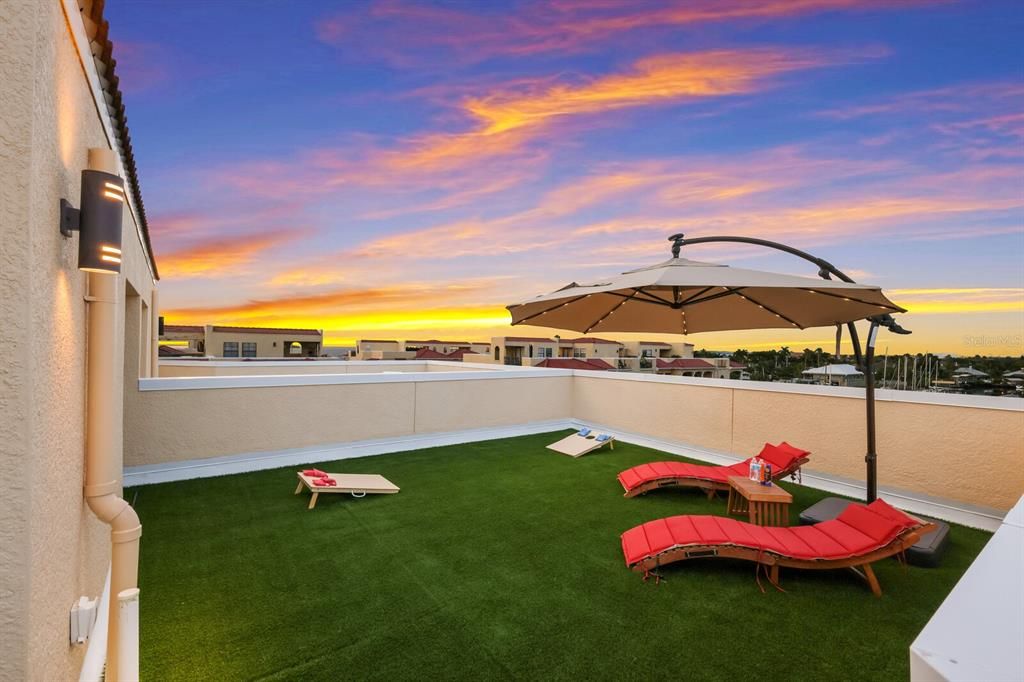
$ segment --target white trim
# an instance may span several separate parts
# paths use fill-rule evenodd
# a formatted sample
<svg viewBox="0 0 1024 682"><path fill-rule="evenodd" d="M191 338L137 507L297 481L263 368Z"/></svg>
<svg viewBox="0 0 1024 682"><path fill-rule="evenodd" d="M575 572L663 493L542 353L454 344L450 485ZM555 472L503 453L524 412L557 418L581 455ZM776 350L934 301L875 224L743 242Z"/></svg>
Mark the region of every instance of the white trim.
<svg viewBox="0 0 1024 682"><path fill-rule="evenodd" d="M478 368L490 371L501 371L514 372L530 368L494 365L494 370L490 369L487 363L466 364L460 361L452 361L421 359L397 360L354 360L309 358L305 357L292 359L238 358L204 358L200 357L186 358L169 357L160 359L160 363L171 366L204 367L244 367L248 368L256 366L284 367L305 366L336 366L340 367L401 368L424 366L436 366L448 368Z"/></svg>
<svg viewBox="0 0 1024 682"><path fill-rule="evenodd" d="M441 446L483 441L556 431L572 428L571 420L561 419L512 426L484 428L442 433L420 434L284 450L244 453L228 456L128 467L124 471L124 486L126 487L235 474L291 466L300 466L322 462L409 451Z"/></svg>
<svg viewBox="0 0 1024 682"><path fill-rule="evenodd" d="M664 383L675 383L696 386L732 389L738 391L758 391L823 396L864 400L865 392L863 387L848 387L725 379L700 378L671 375L644 374L635 372L613 372L594 370L571 370L575 376L617 381L634 381ZM1013 397L983 396L959 394L934 393L919 391L900 391L888 389L878 389L875 393L877 402L895 402L1002 410L1024 412L1024 399Z"/></svg>
<svg viewBox="0 0 1024 682"><path fill-rule="evenodd" d="M887 487L879 486L879 494L892 504L909 512L943 520L974 528L992 531L999 527L1004 515L1000 510L984 508ZM612 433L618 440L676 455L720 465L731 465L746 459L737 455L617 430L598 424L571 419L573 428L587 427L599 432ZM801 477L802 485L815 489L863 500L867 492L864 483L839 476L804 469Z"/></svg>
<svg viewBox="0 0 1024 682"><path fill-rule="evenodd" d="M192 390L324 385L456 381L566 377L572 377L572 370L537 368L520 368L514 371L502 370L469 370L437 372L421 371L406 371L342 374L251 375L229 376L140 378L137 387L142 391ZM409 366L399 360L398 365Z"/></svg>
<svg viewBox="0 0 1024 682"><path fill-rule="evenodd" d="M194 367L233 367L238 366L251 367L316 366L348 366L358 361L338 360L326 360L314 358L276 359L251 358L242 360L229 358L207 359L200 357L190 358L160 358L160 365ZM404 361L405 365L421 364L421 361ZM366 362L373 365L382 364L379 362Z"/></svg>
<svg viewBox="0 0 1024 682"><path fill-rule="evenodd" d="M864 388L748 381L593 370L578 370L481 364L486 368L465 369L463 363L433 360L345 361L321 361L330 366L369 366L381 368L382 372L346 374L254 375L232 376L145 378L139 380L139 390L188 390L214 388L246 388L354 383L368 383L418 381L448 381L556 376L570 376L611 381L636 381L731 389L737 391L758 391L864 400ZM979 396L880 389L876 391L876 401L893 402L1024 412L1024 399L1013 397ZM258 363L230 359L204 362L212 367L294 366L292 361ZM448 372L407 371L411 363L415 366L421 365L444 367ZM171 360L166 362L196 367L197 361ZM393 374L385 368L396 370Z"/></svg>
<svg viewBox="0 0 1024 682"><path fill-rule="evenodd" d="M72 39L85 75L91 97L100 120L109 148L114 151L119 174L128 183L128 178L124 165L121 148L115 143L116 137L103 89L99 81L99 75L96 69L95 58L91 50L91 42L88 37L77 0L61 0L62 8L70 30ZM153 269L152 256L148 249L138 218L139 212L136 206L133 192L125 192L128 207L151 278L155 281L156 275Z"/></svg>
<svg viewBox="0 0 1024 682"><path fill-rule="evenodd" d="M360 457L394 453L427 448L587 427L600 432L613 434L617 440L714 464L731 465L744 459L733 454L640 435L574 419L535 422L507 427L494 427L451 432L412 435L284 450L244 453L233 455L124 468L124 486L128 487L226 475ZM1003 515L998 511L937 499L880 486L880 493L891 503L910 512L986 530L995 530L999 525ZM804 471L801 483L807 487L862 499L866 490L861 483L835 476Z"/></svg>

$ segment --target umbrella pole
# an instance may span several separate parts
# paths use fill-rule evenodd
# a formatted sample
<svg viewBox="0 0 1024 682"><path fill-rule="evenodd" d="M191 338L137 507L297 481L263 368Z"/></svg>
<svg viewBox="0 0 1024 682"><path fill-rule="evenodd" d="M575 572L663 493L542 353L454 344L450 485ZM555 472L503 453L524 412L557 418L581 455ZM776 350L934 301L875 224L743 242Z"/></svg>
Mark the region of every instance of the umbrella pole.
<svg viewBox="0 0 1024 682"><path fill-rule="evenodd" d="M865 458L867 473L866 481L867 503L873 502L877 497L877 464L876 441L875 391L874 360L875 343L878 329L878 323L872 320L868 335L864 359L866 399L867 451Z"/></svg>

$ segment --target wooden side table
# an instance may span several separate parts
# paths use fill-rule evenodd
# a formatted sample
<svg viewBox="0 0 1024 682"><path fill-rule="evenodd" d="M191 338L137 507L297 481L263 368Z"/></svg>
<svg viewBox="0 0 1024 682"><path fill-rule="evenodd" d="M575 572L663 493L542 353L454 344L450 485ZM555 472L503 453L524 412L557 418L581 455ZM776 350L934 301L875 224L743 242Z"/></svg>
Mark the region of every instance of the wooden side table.
<svg viewBox="0 0 1024 682"><path fill-rule="evenodd" d="M777 485L765 486L744 476L731 476L728 480L730 486L727 507L729 514L747 514L751 524L766 526L789 526L789 507L792 501L792 495Z"/></svg>

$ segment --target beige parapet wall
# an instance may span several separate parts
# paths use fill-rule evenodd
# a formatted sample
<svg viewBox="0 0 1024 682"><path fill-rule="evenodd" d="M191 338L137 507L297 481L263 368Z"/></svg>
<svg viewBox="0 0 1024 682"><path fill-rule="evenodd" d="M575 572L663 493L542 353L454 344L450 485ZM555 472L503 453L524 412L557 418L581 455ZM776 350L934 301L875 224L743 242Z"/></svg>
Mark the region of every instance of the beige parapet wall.
<svg viewBox="0 0 1024 682"><path fill-rule="evenodd" d="M439 373L401 361L395 364L421 370L396 374L256 376L149 379L126 405L125 465L137 466L431 433L440 433L568 419L742 457L755 453L765 442L785 440L813 452L811 471L860 481L864 474L864 408L863 389L530 368L499 368ZM1017 399L886 391L878 391L879 484L895 489L997 509L1008 510L1024 489L1024 401ZM382 368L390 363L366 363Z"/></svg>
<svg viewBox="0 0 1024 682"><path fill-rule="evenodd" d="M747 456L756 453L764 443L784 440L814 453L808 470L860 480L864 476L865 420L863 389L630 375L575 376L573 418L656 438ZM1024 402L1020 399L889 391L877 391L879 485L970 504L1008 510L1024 491Z"/></svg>
<svg viewBox="0 0 1024 682"><path fill-rule="evenodd" d="M552 376L536 369L533 374L510 378L496 378L492 372L448 373L419 372L399 375L367 374L357 375L224 377L156 379L144 383L164 389L139 391L125 409L129 431L125 438L126 467L257 452L411 435L513 425L570 417L573 376L567 371Z"/></svg>

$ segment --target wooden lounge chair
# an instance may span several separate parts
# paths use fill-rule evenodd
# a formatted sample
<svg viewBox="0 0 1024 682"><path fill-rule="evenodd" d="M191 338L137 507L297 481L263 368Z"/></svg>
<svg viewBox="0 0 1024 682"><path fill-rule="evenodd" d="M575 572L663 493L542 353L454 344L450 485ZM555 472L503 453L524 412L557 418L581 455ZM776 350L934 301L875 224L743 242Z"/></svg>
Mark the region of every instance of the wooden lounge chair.
<svg viewBox="0 0 1024 682"><path fill-rule="evenodd" d="M545 447L558 452L576 458L597 450L607 444L614 450L614 437L608 434L594 434L592 430L585 428L558 441Z"/></svg>
<svg viewBox="0 0 1024 682"><path fill-rule="evenodd" d="M702 465L679 461L655 462L636 466L622 472L617 477L625 492L625 497L633 497L655 489L667 487L695 487L703 489L711 499L717 491L729 491L728 477L738 475L749 476L749 465L753 458L729 466ZM758 457L772 464L772 479L776 480L797 473L802 466L809 461L809 452L783 442L778 445L765 444Z"/></svg>
<svg viewBox="0 0 1024 682"><path fill-rule="evenodd" d="M788 528L758 526L730 518L710 516L675 516L648 522L627 531L620 536L627 566L647 576L654 569L674 562L697 558L720 557L750 560L765 568L771 583L778 587L780 566L807 569L828 569L851 568L866 581L875 595L880 597L881 589L870 563L901 553L915 543L921 535L934 529L933 525L894 508L881 499L868 505L852 504L835 519L808 526Z"/></svg>
<svg viewBox="0 0 1024 682"><path fill-rule="evenodd" d="M305 488L312 493L308 509L314 509L320 493L348 493L357 498L363 497L367 494L393 494L399 492L400 488L381 475L373 474L345 474L327 473L314 469L297 472L299 481L295 491L296 496Z"/></svg>

